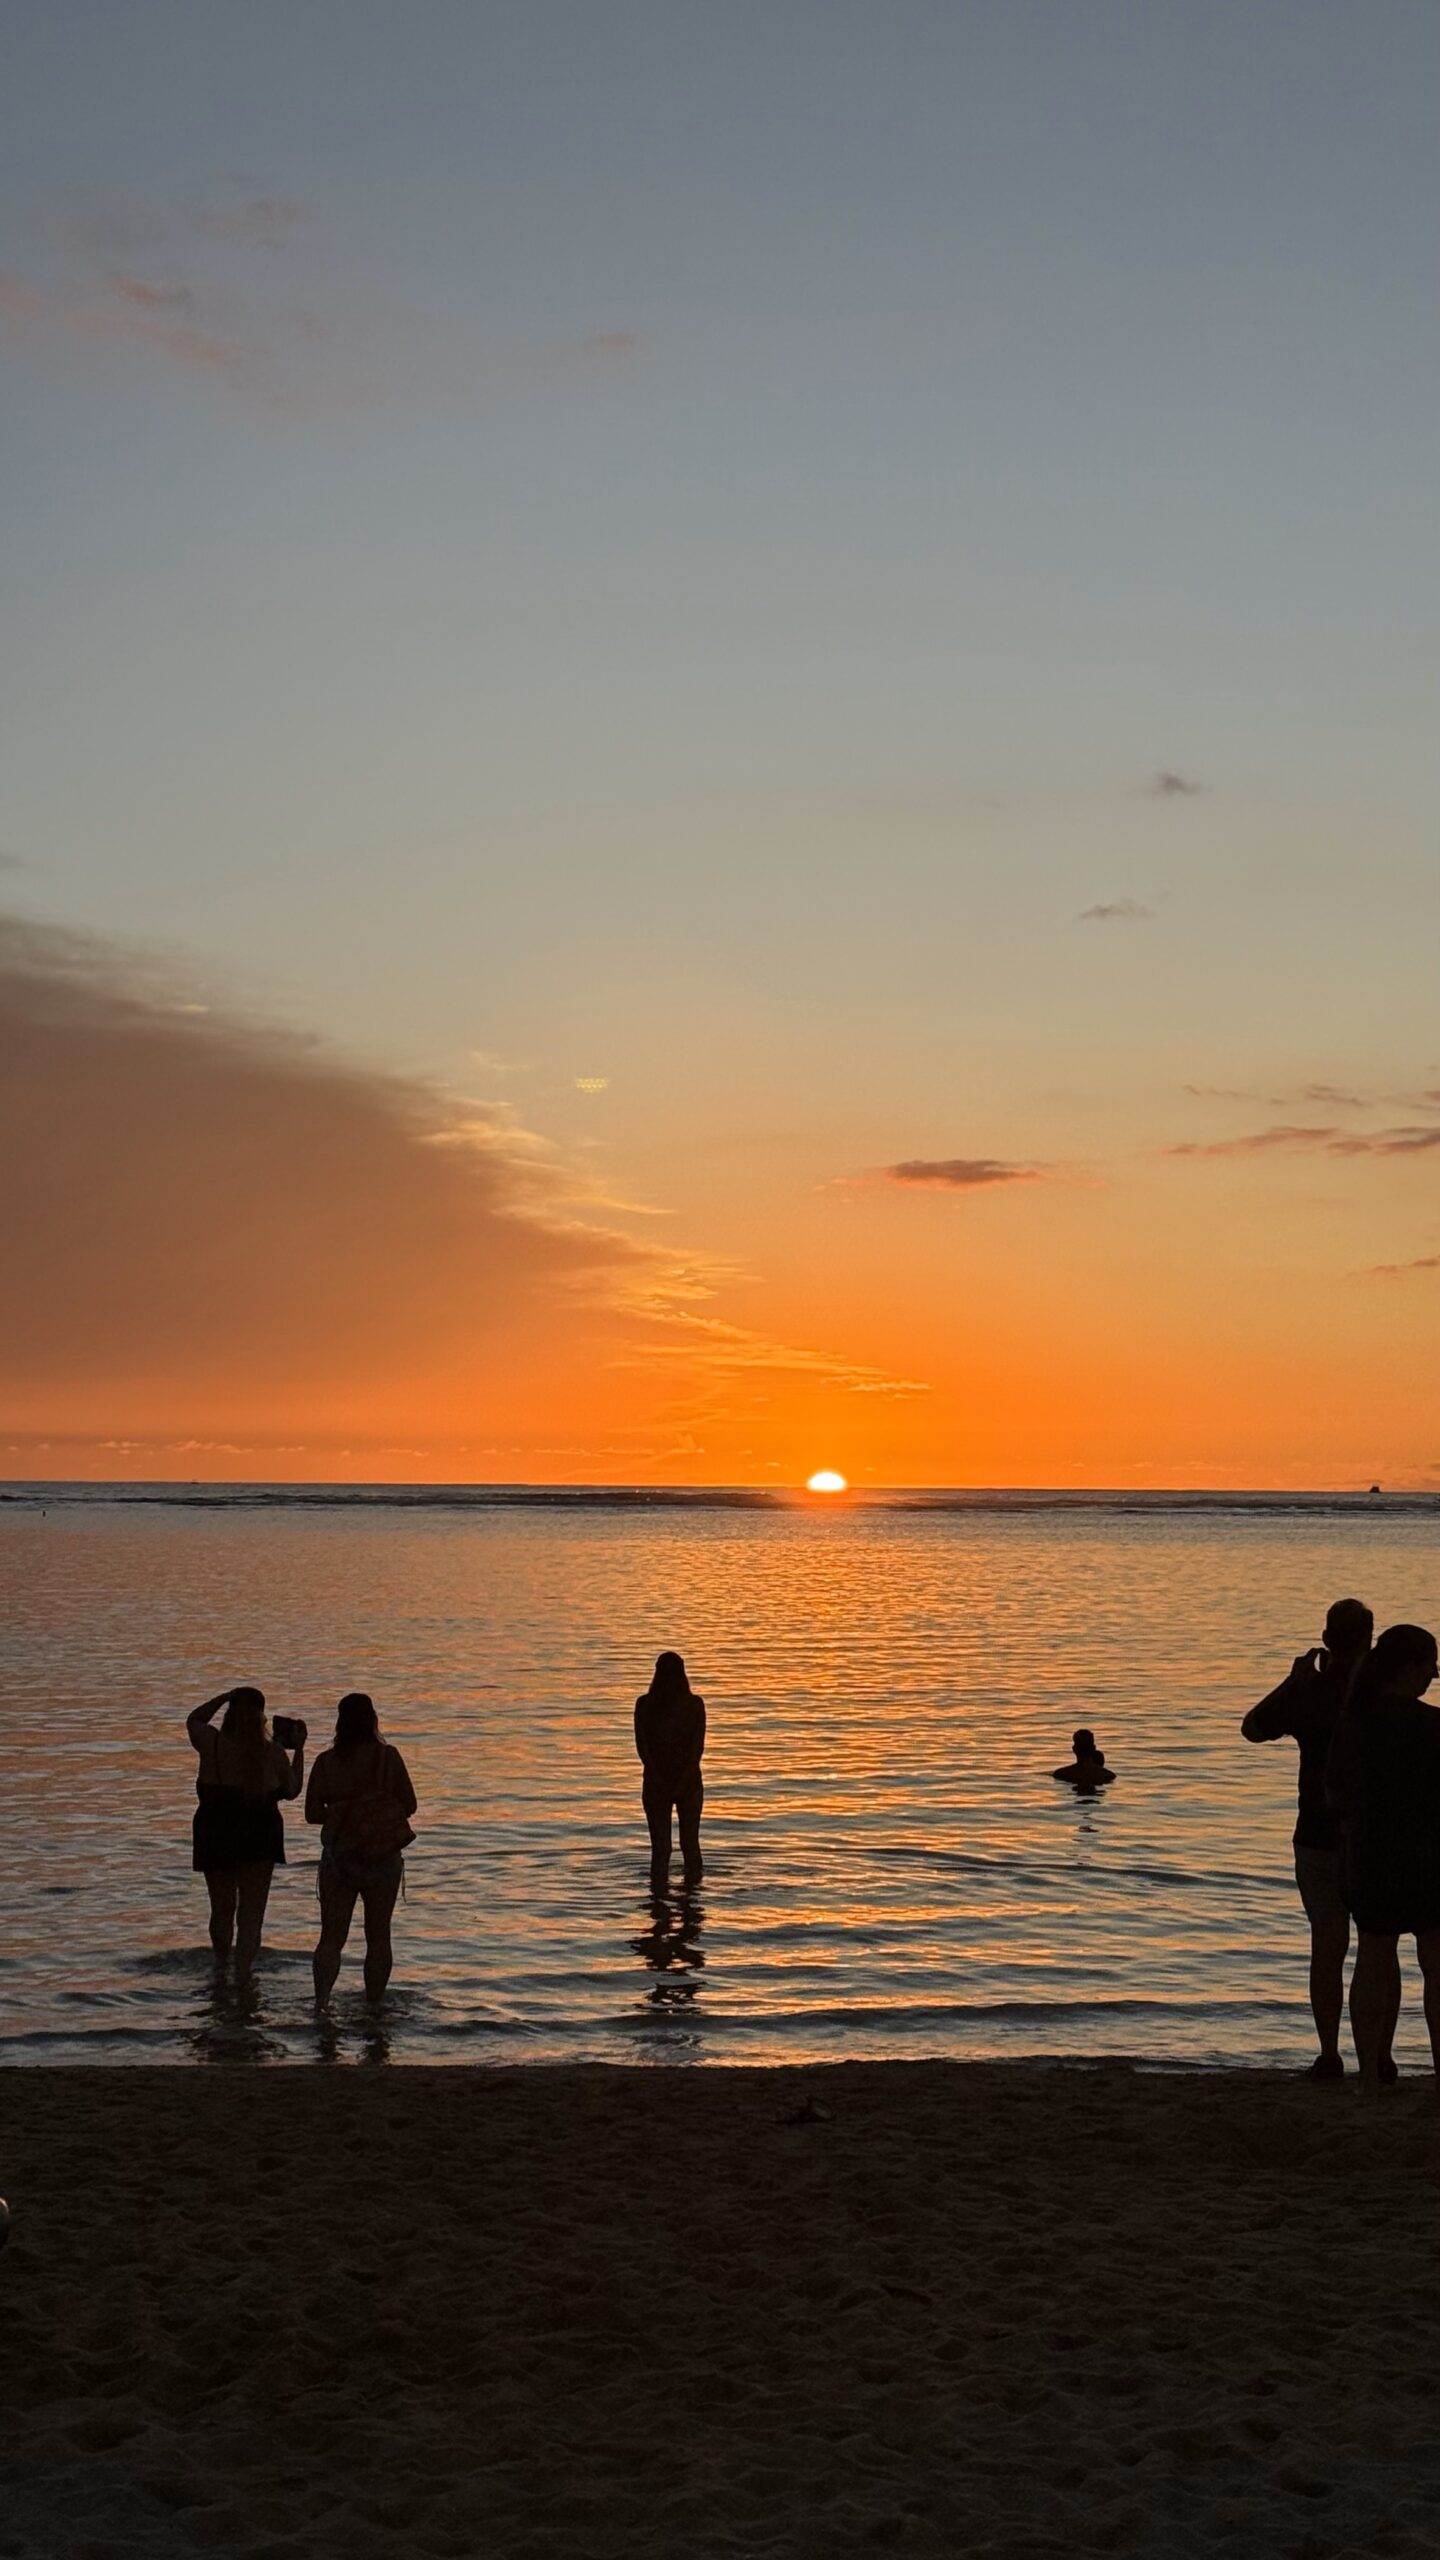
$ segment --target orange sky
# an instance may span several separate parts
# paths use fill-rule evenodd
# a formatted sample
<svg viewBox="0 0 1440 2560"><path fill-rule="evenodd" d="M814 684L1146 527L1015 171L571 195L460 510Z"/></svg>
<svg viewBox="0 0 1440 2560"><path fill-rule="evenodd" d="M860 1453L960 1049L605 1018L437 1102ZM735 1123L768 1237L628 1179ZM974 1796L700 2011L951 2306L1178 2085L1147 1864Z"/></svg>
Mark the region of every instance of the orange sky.
<svg viewBox="0 0 1440 2560"><path fill-rule="evenodd" d="M1366 1268L1378 1200L1399 1223L1429 1173L1430 1147L1385 1132L1440 1130L1440 1118L1351 1109L1339 1142L1289 1139L1199 1155L1153 1144L1007 1181L996 1158L935 1158L782 1182L745 1224L719 1200L714 1226L623 1208L594 1143L565 1152L521 1129L513 1114L174 995L163 969L76 938L12 927L0 971L5 1191L13 1213L0 1302L8 1474L146 1477L795 1483L823 1464L870 1484L1421 1484L1437 1480L1428 1427L1440 1378L1430 1271Z"/></svg>

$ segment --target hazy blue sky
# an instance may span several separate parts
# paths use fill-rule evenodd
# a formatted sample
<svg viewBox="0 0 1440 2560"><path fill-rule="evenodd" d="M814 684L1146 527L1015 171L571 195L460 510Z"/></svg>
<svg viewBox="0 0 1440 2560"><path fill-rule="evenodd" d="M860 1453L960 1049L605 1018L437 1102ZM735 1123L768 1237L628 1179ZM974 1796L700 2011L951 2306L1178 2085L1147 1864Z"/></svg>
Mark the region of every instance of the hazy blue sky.
<svg viewBox="0 0 1440 2560"><path fill-rule="evenodd" d="M777 1316L826 1307L837 1228L860 1282L832 1315L871 1337L914 1263L930 1323L954 1283L955 1219L1001 1205L883 1200L865 1234L832 1184L876 1163L958 1156L1079 1165L1112 1194L1093 1287L1124 1228L1113 1167L1252 1129L1255 1107L1185 1092L1440 1088L1434 739L1440 10L1429 0L770 0L770 5L203 0L0 7L0 357L5 367L0 835L13 907L103 935L173 946L183 981L492 1098L755 1277ZM1440 1237L1431 1173L1332 1172L1338 1264L1422 1257ZM1267 1273L1315 1255L1303 1201L1281 1241L1238 1220Z"/></svg>

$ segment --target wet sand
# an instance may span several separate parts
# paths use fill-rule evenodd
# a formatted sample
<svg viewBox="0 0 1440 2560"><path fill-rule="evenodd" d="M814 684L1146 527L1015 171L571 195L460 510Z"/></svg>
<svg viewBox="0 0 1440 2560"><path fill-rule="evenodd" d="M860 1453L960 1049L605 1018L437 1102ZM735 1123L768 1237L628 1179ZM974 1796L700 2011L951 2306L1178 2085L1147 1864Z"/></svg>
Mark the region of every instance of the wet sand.
<svg viewBox="0 0 1440 2560"><path fill-rule="evenodd" d="M0 2560L111 2560L111 2555L544 2555L1004 2554L1430 2554L1439 2505L1440 2113L1418 2077L1367 2118L1354 2092L1255 2074L1141 2074L1124 2067L898 2063L799 2071L565 2069L10 2070L0 2081L0 2179L16 2219L0 2269Z"/></svg>

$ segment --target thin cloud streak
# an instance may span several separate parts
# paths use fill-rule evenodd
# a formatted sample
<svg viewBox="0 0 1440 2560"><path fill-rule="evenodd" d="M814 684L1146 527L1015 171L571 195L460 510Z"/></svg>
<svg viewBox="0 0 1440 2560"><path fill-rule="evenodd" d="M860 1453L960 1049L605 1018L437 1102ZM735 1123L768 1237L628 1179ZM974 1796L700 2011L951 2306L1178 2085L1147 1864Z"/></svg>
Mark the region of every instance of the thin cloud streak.
<svg viewBox="0 0 1440 2560"><path fill-rule="evenodd" d="M274 287L318 221L315 209L285 195L258 195L225 202L167 207L134 201L93 209L48 225L50 254L40 275L0 270L0 338L19 346L60 342L141 358L209 381L246 407L299 419L318 418L425 391L448 399L611 371L634 358L641 340L630 327L604 328L567 341L425 346L413 315L363 285L338 295L328 279L315 302L285 299Z"/></svg>
<svg viewBox="0 0 1440 2560"><path fill-rule="evenodd" d="M1402 1278L1413 1274L1440 1271L1440 1252L1405 1261L1368 1266L1350 1276L1357 1278L1372 1278L1389 1279Z"/></svg>
<svg viewBox="0 0 1440 2560"><path fill-rule="evenodd" d="M1402 1157L1440 1149L1440 1127L1412 1124L1370 1133L1347 1131L1335 1125L1315 1127L1296 1124L1279 1124L1271 1128L1224 1140L1179 1142L1164 1150L1171 1157L1210 1159L1245 1156L1278 1151L1303 1151L1327 1153L1339 1157Z"/></svg>
<svg viewBox="0 0 1440 2560"><path fill-rule="evenodd" d="M1154 910L1138 901L1127 898L1119 900L1095 904L1080 912L1075 921L1083 923L1149 922L1154 920Z"/></svg>
<svg viewBox="0 0 1440 2560"><path fill-rule="evenodd" d="M866 1364L850 1362L838 1356L778 1343L723 1319L652 1305L646 1312L651 1334L643 1345L612 1360L611 1366L622 1368L653 1368L678 1362L720 1381L759 1372L820 1381L853 1395L904 1398L929 1393L928 1382L899 1377Z"/></svg>
<svg viewBox="0 0 1440 2560"><path fill-rule="evenodd" d="M959 1192L1004 1186L1035 1183L1051 1178L1049 1169L1035 1164L1010 1162L989 1158L955 1158L941 1159L907 1159L884 1167L871 1179L902 1188L936 1188Z"/></svg>
<svg viewBox="0 0 1440 2560"><path fill-rule="evenodd" d="M107 259L166 249L196 239L220 242L242 250L280 250L319 218L316 206L293 196L271 193L251 194L241 190L230 203L220 200L166 203L135 197L105 199L63 219L57 226L61 238L74 250Z"/></svg>
<svg viewBox="0 0 1440 2560"><path fill-rule="evenodd" d="M1174 770L1162 769L1157 771L1146 788L1146 796L1166 800L1171 800L1201 796L1207 788L1205 784Z"/></svg>

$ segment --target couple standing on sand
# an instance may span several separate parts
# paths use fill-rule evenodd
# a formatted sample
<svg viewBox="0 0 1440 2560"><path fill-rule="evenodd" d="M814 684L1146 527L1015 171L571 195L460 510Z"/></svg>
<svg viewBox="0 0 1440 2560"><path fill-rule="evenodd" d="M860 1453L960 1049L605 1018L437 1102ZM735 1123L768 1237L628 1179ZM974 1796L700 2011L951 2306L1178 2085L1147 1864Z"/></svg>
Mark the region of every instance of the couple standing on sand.
<svg viewBox="0 0 1440 2560"><path fill-rule="evenodd" d="M1414 1935L1424 1986L1425 2013L1436 2072L1440 2078L1440 1712L1424 1699L1437 1674L1437 1638L1426 1629L1403 1623L1386 1629L1372 1647L1373 1613L1360 1601L1346 1598L1327 1612L1323 1643L1298 1656L1285 1680L1245 1715L1243 1738L1256 1743L1291 1737L1299 1744L1298 1814L1294 1835L1296 1881L1311 1929L1310 1997L1320 2048L1311 2076L1333 2080L1345 2076L1339 2038L1344 2002L1344 1968L1353 1916L1358 1947L1350 1987L1350 2021L1363 2084L1371 2091L1398 2078L1391 2048L1400 2006L1399 1937Z"/></svg>
<svg viewBox="0 0 1440 2560"><path fill-rule="evenodd" d="M234 1946L237 1982L248 1981L258 1950L274 1867L285 1862L282 1804L302 1792L307 1728L299 1718L267 1720L264 1693L248 1684L222 1692L189 1713L186 1732L199 1758L192 1866L207 1877L212 1948L224 1960ZM333 1743L316 1759L305 1794L304 1819L321 1830L322 1850L317 1886L322 1926L312 1963L317 2003L325 2003L337 1978L357 1899L364 1912L366 1992L378 2001L392 1970L391 1918L403 1877L403 1854L414 1838L410 1820L418 1805L401 1753L381 1738L374 1702L364 1693L349 1693L338 1702Z"/></svg>

